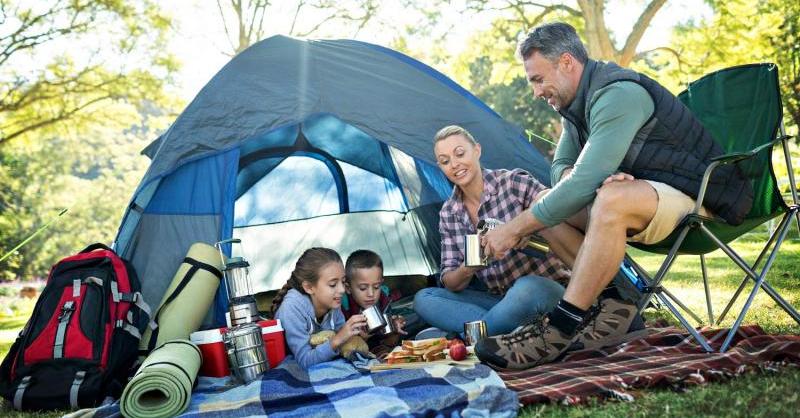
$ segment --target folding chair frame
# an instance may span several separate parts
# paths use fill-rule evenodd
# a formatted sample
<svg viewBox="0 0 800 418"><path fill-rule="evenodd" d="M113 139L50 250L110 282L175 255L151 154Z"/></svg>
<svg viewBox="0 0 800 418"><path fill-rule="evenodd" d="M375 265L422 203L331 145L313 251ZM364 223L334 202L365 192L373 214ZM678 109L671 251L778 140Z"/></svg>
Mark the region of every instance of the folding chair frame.
<svg viewBox="0 0 800 418"><path fill-rule="evenodd" d="M800 205L787 141L792 137L785 134L783 123L781 121L779 137L748 152L742 153L734 153L714 158L705 172L693 212L687 216L688 222L684 225L661 266L645 290L645 302L642 306L642 311L654 295L661 301L707 352L713 351L707 340L691 325L675 306L676 305L699 323L703 322L697 315L661 286L662 281L673 264L690 229L697 228L717 245L746 274L737 290L716 322L714 318L704 255L700 255L701 266L709 321L709 325L720 324L745 287L749 278L755 282L743 307L720 348L720 352L726 351L750 307L759 289L763 290L800 325L800 314L773 289L765 279L788 232L793 217L796 222L800 235ZM787 165L792 201L776 229L771 235L767 243L754 263L750 266L730 247L713 234L704 224L703 217L699 214L711 174L719 166L738 162L753 157L766 148L771 149L780 142L782 146ZM757 273L757 267L768 252L769 254L763 268Z"/></svg>

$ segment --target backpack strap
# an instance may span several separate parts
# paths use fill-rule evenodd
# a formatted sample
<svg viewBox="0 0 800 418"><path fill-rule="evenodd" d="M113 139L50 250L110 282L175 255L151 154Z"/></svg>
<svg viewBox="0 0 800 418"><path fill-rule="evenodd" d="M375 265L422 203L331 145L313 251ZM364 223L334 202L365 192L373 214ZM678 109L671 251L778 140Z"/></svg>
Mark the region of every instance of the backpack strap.
<svg viewBox="0 0 800 418"><path fill-rule="evenodd" d="M22 402L24 393L26 389L29 385L31 380L31 376L25 376L20 382L15 393L13 401L13 405L15 409L20 410L22 409Z"/></svg>
<svg viewBox="0 0 800 418"><path fill-rule="evenodd" d="M122 320L118 320L114 323L116 328L120 328L127 332L137 339L141 339L141 334L138 329L130 323L126 321Z"/></svg>
<svg viewBox="0 0 800 418"><path fill-rule="evenodd" d="M143 296L140 292L128 293L123 293L119 292L118 284L116 280L112 280L111 283L112 300L116 303L120 302L120 301L133 303L136 306L147 315L150 320L149 325L151 329L156 329L156 324L152 319L152 312L150 307L144 300Z"/></svg>
<svg viewBox="0 0 800 418"><path fill-rule="evenodd" d="M53 358L55 359L62 358L64 353L64 346L67 327L74 311L75 311L75 302L71 300L66 302L65 302L61 309L58 319L58 326L55 338L55 343L53 349Z"/></svg>
<svg viewBox="0 0 800 418"><path fill-rule="evenodd" d="M69 397L70 401L70 405L73 409L77 409L79 405L78 402L78 398L80 387L85 379L86 371L78 371L76 373L70 389L70 393Z"/></svg>
<svg viewBox="0 0 800 418"><path fill-rule="evenodd" d="M170 304L183 290L197 271L201 269L210 272L220 280L222 280L222 272L214 266L204 263L189 257L185 257L183 261L191 266L174 290L159 308L154 317L153 320L157 325L160 314L166 306ZM155 328L152 333L148 345L147 352L151 352L155 347L158 337L159 329Z"/></svg>

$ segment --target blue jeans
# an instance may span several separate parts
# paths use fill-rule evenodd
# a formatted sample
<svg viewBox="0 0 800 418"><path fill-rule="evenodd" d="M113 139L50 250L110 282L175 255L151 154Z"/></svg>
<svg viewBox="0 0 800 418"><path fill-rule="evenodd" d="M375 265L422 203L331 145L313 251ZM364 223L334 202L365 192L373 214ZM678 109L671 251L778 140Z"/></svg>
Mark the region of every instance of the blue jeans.
<svg viewBox="0 0 800 418"><path fill-rule="evenodd" d="M476 290L474 285L459 292L453 292L444 288L424 288L416 294L414 300L414 309L426 322L445 331L463 333L463 322L482 320L486 322L488 335L495 335L508 333L533 316L550 312L562 297L565 289L553 280L538 276L522 276L516 280L505 296L488 294L485 290Z"/></svg>

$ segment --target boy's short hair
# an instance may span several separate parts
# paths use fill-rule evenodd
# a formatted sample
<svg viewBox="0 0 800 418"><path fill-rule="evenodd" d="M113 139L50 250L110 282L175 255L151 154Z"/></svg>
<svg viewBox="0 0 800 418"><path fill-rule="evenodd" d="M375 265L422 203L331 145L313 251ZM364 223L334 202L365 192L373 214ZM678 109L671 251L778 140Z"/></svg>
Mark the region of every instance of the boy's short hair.
<svg viewBox="0 0 800 418"><path fill-rule="evenodd" d="M378 267L383 271L383 264L379 255L371 250L357 250L350 254L347 259L345 265L345 269L346 281L351 281L356 269L364 269Z"/></svg>

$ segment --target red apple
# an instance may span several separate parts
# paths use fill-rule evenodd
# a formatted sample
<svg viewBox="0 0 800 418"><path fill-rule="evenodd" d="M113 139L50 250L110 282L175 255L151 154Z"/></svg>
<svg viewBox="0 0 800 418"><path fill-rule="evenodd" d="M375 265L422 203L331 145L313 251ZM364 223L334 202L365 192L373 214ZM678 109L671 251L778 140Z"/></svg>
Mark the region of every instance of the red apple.
<svg viewBox="0 0 800 418"><path fill-rule="evenodd" d="M460 361L466 359L467 355L467 350L464 344L455 343L457 344L451 344L449 351L450 358L455 361Z"/></svg>
<svg viewBox="0 0 800 418"><path fill-rule="evenodd" d="M450 347L458 344L465 345L465 343L459 338L455 337L448 341L447 347L449 348Z"/></svg>

